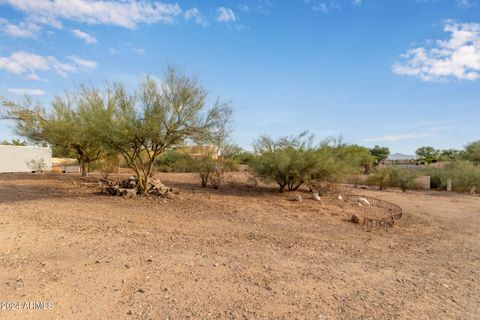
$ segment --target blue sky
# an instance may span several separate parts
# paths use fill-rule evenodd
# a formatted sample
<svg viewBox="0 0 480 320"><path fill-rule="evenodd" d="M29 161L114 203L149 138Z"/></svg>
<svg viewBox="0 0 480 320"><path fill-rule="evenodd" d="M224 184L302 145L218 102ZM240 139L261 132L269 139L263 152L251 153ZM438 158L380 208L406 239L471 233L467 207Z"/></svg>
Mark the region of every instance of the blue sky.
<svg viewBox="0 0 480 320"><path fill-rule="evenodd" d="M0 96L6 99L20 99L25 92L47 106L53 95L72 90L81 83L100 84L104 81L122 81L133 89L140 78L146 74L161 76L169 62L189 74L196 75L214 98L218 96L230 102L235 112L234 141L247 149L261 133L278 137L308 130L320 138L343 135L345 141L370 146L377 144L389 146L392 152L413 153L418 146L429 145L439 148L461 148L467 143L480 138L480 0L322 0L180 1L176 2L136 0L121 1L75 0L0 0ZM13 137L12 125L3 121L0 125L0 140Z"/></svg>

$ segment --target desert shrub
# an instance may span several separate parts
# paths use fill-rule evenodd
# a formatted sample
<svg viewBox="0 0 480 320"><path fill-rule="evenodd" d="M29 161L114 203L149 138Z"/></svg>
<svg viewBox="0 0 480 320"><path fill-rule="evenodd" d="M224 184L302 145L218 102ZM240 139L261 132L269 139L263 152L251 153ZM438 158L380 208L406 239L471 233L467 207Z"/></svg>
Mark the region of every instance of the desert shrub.
<svg viewBox="0 0 480 320"><path fill-rule="evenodd" d="M184 155L179 152L175 150L169 150L164 153L155 161L155 165L158 171L165 172L177 172L186 171L185 155Z"/></svg>
<svg viewBox="0 0 480 320"><path fill-rule="evenodd" d="M416 172L403 168L390 168L389 178L388 185L395 187L399 187L405 193L407 190L415 188L415 181L418 176Z"/></svg>
<svg viewBox="0 0 480 320"><path fill-rule="evenodd" d="M368 184L374 185L378 186L380 190L384 190L386 188L391 184L393 172L392 168L388 168L380 167L381 168L377 168L368 176L367 181Z"/></svg>
<svg viewBox="0 0 480 320"><path fill-rule="evenodd" d="M452 190L460 192L470 192L474 187L478 190L480 187L480 166L464 161L455 161L442 168L433 168L424 171L424 174L430 175L432 188L438 188L436 189L446 190L447 188L448 179L452 179Z"/></svg>
<svg viewBox="0 0 480 320"><path fill-rule="evenodd" d="M311 192L317 192L321 195L331 191L335 185L344 179L348 175L357 171L360 166L361 168L364 164L356 158L354 162L351 155L348 155L349 151L345 154L345 149L339 151L339 149L324 143L310 154L314 158L311 160L314 164L306 178L306 182Z"/></svg>
<svg viewBox="0 0 480 320"><path fill-rule="evenodd" d="M308 142L304 140L306 134L302 134L297 137L286 137L276 140L266 136L262 136L254 145L256 156L253 164L253 168L257 176L265 180L276 182L279 186L279 191L283 192L286 187L289 191L296 190L305 182L305 172L308 171L313 164L311 155L313 151L307 146Z"/></svg>
<svg viewBox="0 0 480 320"><path fill-rule="evenodd" d="M222 152L222 158L236 162L237 164L248 165L252 163L254 158L254 154L251 152L243 149L237 145L227 145Z"/></svg>
<svg viewBox="0 0 480 320"><path fill-rule="evenodd" d="M204 188L207 187L210 176L210 175L215 169L215 160L211 157L204 157L197 159L190 157L189 162L189 163L192 169L198 173L201 181L201 185L203 189Z"/></svg>
<svg viewBox="0 0 480 320"><path fill-rule="evenodd" d="M193 171L198 173L200 179L201 185L204 188L210 185L213 189L218 189L223 182L224 182L226 173L234 170L237 165L234 161L226 159L216 158L209 156L195 158L191 157L188 158L188 167Z"/></svg>
<svg viewBox="0 0 480 320"><path fill-rule="evenodd" d="M254 159L255 158L253 153L248 151L242 151L242 152L235 156L232 160L235 160L237 163L245 165L250 165L253 163Z"/></svg>
<svg viewBox="0 0 480 320"><path fill-rule="evenodd" d="M269 137L263 136L254 145L256 156L252 164L254 171L259 178L269 181L276 182L279 186L279 191L282 192L286 189L290 191L296 190L305 183L311 190L319 191L328 189L334 183L339 181L346 173L346 162L341 160L336 152L336 148L330 146L326 143L322 143L319 148L312 145L312 137L304 133L296 137L286 137L275 140Z"/></svg>
<svg viewBox="0 0 480 320"><path fill-rule="evenodd" d="M26 162L27 166L33 171L31 172L38 172L42 173L46 171L47 167L47 164L43 158L39 158L41 159L32 159Z"/></svg>
<svg viewBox="0 0 480 320"><path fill-rule="evenodd" d="M211 187L215 189L218 189L223 182L224 182L226 177L226 173L229 172L234 171L237 166L238 166L236 162L232 160L228 159L217 159L216 162L213 167L213 170L208 178Z"/></svg>

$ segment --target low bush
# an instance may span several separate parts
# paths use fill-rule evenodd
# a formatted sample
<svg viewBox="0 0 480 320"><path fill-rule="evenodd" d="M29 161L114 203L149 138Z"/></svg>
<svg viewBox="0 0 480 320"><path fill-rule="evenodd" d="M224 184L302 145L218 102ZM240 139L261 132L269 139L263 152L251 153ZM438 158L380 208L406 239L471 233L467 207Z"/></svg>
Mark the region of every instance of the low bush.
<svg viewBox="0 0 480 320"><path fill-rule="evenodd" d="M452 179L452 190L460 192L471 192L473 189L480 190L480 166L464 161L455 161L442 168L429 169L425 171L425 174L431 175L432 187L443 190L447 190L448 179Z"/></svg>
<svg viewBox="0 0 480 320"><path fill-rule="evenodd" d="M218 159L208 156L197 158L190 157L188 161L188 165L191 169L193 171L198 173L200 178L201 186L204 188L210 185L213 189L218 189L225 179L225 174L232 171L236 169L237 164L232 160Z"/></svg>
<svg viewBox="0 0 480 320"><path fill-rule="evenodd" d="M27 166L32 170L32 172L38 173L42 173L45 172L47 168L47 164L45 160L42 158L38 159L32 159L26 162Z"/></svg>
<svg viewBox="0 0 480 320"><path fill-rule="evenodd" d="M346 162L340 158L336 147L329 146L328 143L323 143L318 147L313 146L312 141L313 137L304 133L296 137L286 137L275 140L269 137L264 136L259 139L254 146L255 152L255 158L252 165L254 171L259 178L269 181L276 182L279 186L279 192L283 192L286 189L290 191L295 191L301 186L305 184L313 191L327 191L333 183L337 182L347 174L349 167Z"/></svg>
<svg viewBox="0 0 480 320"><path fill-rule="evenodd" d="M404 193L408 190L416 188L416 181L418 174L414 171L402 168L392 168L390 175L390 179L389 183L391 186L400 188Z"/></svg>
<svg viewBox="0 0 480 320"><path fill-rule="evenodd" d="M391 168L386 168L380 167L382 168L377 168L368 176L367 181L368 184L378 186L380 190L383 190L389 186L390 186L391 180L392 171Z"/></svg>
<svg viewBox="0 0 480 320"><path fill-rule="evenodd" d="M416 183L415 181L418 176L417 173L411 170L403 168L397 168L393 167L385 168L381 167L376 169L371 173L367 179L367 183L369 184L378 186L381 191L388 187L398 187L404 192L410 189L414 189Z"/></svg>
<svg viewBox="0 0 480 320"><path fill-rule="evenodd" d="M175 150L168 150L158 157L155 161L156 170L162 172L185 172L187 167L187 162L186 164L187 157L183 154Z"/></svg>

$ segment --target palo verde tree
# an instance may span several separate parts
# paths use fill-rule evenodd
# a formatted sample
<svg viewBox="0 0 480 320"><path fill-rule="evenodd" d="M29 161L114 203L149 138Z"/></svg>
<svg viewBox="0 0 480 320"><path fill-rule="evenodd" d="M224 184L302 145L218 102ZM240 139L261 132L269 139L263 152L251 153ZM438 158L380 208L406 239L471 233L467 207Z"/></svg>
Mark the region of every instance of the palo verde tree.
<svg viewBox="0 0 480 320"><path fill-rule="evenodd" d="M136 93L130 93L121 85L115 85L105 92L93 89L89 90L91 97L90 102L95 110L91 122L95 130L95 137L106 146L122 155L126 163L135 173L138 177L138 185L141 193L146 194L151 187L151 181L155 161L160 154L173 147L183 145L186 141L205 138L217 124L219 119L219 109L223 104L217 100L209 110L205 110L207 103L207 93L195 79L181 74L172 67L169 67L163 80L160 82L151 77L146 77L140 84Z"/></svg>
<svg viewBox="0 0 480 320"><path fill-rule="evenodd" d="M22 103L18 103L7 101L3 103L5 110L2 116L5 119L10 119L15 121L17 134L25 137L29 140L40 144L45 143L49 144L52 148L63 155L75 157L79 162L81 169L81 175L86 176L88 172L88 167L90 163L99 159L103 156L103 149L101 143L92 137L91 126L89 122L92 110L88 104L82 103L85 99L81 90L78 94L68 95L64 97L56 96L53 100L50 110L48 111L38 104L34 105L31 99L27 97Z"/></svg>
<svg viewBox="0 0 480 320"><path fill-rule="evenodd" d="M255 172L259 177L269 181L275 181L279 186L279 192L283 192L286 188L290 191L295 191L305 183L311 183L314 176L323 173L322 168L318 166L323 163L318 156L318 149L312 145L313 137L306 132L304 132L299 135L294 137L285 137L275 140L267 136L261 136L254 145L255 155L255 159L253 163L253 168Z"/></svg>
<svg viewBox="0 0 480 320"><path fill-rule="evenodd" d="M350 167L352 174L359 173L359 169L362 168L365 174L369 174L370 166L375 162L379 161L379 157L374 157L371 152L368 148L357 145L340 144L335 146L334 147L336 161L341 161Z"/></svg>

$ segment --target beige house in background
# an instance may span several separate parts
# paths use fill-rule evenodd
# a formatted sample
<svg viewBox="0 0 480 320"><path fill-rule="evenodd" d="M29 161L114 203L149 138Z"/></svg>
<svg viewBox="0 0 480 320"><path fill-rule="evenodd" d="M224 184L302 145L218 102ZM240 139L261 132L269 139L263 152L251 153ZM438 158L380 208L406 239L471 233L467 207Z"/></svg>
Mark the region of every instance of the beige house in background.
<svg viewBox="0 0 480 320"><path fill-rule="evenodd" d="M186 146L175 148L176 151L182 154L186 154L191 156L191 157L196 159L203 158L209 156L210 156L216 160L217 156L216 150L214 146L204 145L194 145L192 146Z"/></svg>

